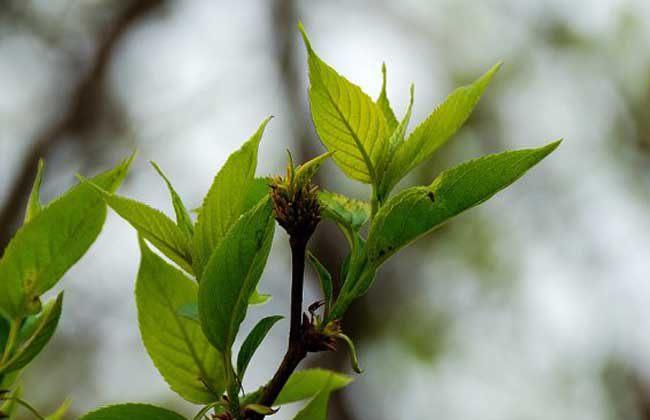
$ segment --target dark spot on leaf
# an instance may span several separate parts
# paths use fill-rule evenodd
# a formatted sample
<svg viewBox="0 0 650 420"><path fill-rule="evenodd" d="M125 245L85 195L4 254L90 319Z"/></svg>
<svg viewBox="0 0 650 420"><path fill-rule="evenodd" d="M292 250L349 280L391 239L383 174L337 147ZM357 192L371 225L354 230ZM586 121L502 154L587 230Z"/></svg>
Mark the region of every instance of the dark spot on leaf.
<svg viewBox="0 0 650 420"><path fill-rule="evenodd" d="M380 256L378 257L382 257L386 254L386 250L382 249L381 249L378 254Z"/></svg>
<svg viewBox="0 0 650 420"><path fill-rule="evenodd" d="M257 246L257 248L261 248L264 242L264 240L265 232L262 230L258 230L255 234Z"/></svg>
<svg viewBox="0 0 650 420"><path fill-rule="evenodd" d="M435 197L433 192L431 191L430 191L427 193L427 197L432 201L430 202L435 202Z"/></svg>

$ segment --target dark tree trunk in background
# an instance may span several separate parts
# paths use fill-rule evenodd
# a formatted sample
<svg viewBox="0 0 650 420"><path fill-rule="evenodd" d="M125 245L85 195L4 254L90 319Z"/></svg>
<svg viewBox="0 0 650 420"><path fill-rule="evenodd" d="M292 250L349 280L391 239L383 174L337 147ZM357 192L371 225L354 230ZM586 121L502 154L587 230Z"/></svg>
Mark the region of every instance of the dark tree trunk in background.
<svg viewBox="0 0 650 420"><path fill-rule="evenodd" d="M299 14L295 0L274 0L272 12L272 26L276 49L277 64L285 97L288 105L291 119L292 137L295 141L296 161L302 162L323 152L322 148L318 147L318 140L312 128L312 124L307 105L303 100L303 94L308 88L302 81L302 67L299 63L307 58L300 56L299 34L296 25L302 18ZM343 236L336 232L332 224L322 224L311 241L310 247L331 272L335 279L338 278L338 269L345 256L345 247L340 246ZM343 322L345 330L356 341L362 338L365 328L360 328L363 322L369 320L364 314L367 308L363 298L353 305ZM342 346L335 354L326 353L314 354L307 359L307 364L320 366L324 364L335 370L342 371L349 371L349 361L345 350ZM345 390L332 394L329 417L338 420L356 420L357 418L345 397ZM320 184L318 174L315 183Z"/></svg>
<svg viewBox="0 0 650 420"><path fill-rule="evenodd" d="M36 171L38 160L49 156L65 145L88 142L94 129L101 120L107 99L104 90L104 80L115 51L123 37L135 23L162 4L164 0L136 0L125 4L123 11L116 16L98 36L97 49L86 72L82 74L71 92L67 109L34 139L11 185L4 205L0 211L0 249L4 249L18 227Z"/></svg>

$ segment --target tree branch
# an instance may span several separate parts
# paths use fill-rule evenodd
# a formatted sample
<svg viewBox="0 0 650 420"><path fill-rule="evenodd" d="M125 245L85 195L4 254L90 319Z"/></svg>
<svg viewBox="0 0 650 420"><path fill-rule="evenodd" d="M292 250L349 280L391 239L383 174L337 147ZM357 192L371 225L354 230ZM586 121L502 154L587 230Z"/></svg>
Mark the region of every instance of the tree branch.
<svg viewBox="0 0 650 420"><path fill-rule="evenodd" d="M293 141L299 161L305 161L309 158L320 153L312 140L314 136L306 104L303 100L302 93L306 90L301 84L299 55L295 52L300 51L297 47L297 24L300 19L296 0L274 0L272 7L272 28L275 47L276 65L280 76L281 86L288 105ZM311 248L317 250L319 256L325 265L330 268L334 278L338 278L338 263L344 259L343 249L340 245L341 237L330 229L321 229L315 235L311 242ZM331 410L330 417L339 420L352 420L356 418L342 395L345 392L336 392L331 397ZM337 369L347 365L348 361L345 355L337 352L333 356ZM316 357L316 361L323 361L324 357ZM318 183L319 174L316 174L315 182ZM309 365L313 364L310 358Z"/></svg>
<svg viewBox="0 0 650 420"><path fill-rule="evenodd" d="M304 270L307 240L301 238L291 237L290 242L292 257L292 275L291 298L290 327L289 342L287 351L279 368L271 380L264 388L260 399L259 404L269 407L272 406L280 392L301 361L305 358L308 352L303 337L302 311L304 276ZM264 415L258 413L250 414L250 420L260 420L264 418Z"/></svg>
<svg viewBox="0 0 650 420"><path fill-rule="evenodd" d="M89 69L79 80L71 95L68 108L59 119L41 133L34 141L24 160L10 189L4 206L0 212L0 250L5 248L19 222L36 170L39 159L47 156L68 141L85 141L86 135L97 122L99 115L98 111L104 99L103 88L104 78L117 46L134 23L162 4L164 0L135 0L116 18L103 35Z"/></svg>

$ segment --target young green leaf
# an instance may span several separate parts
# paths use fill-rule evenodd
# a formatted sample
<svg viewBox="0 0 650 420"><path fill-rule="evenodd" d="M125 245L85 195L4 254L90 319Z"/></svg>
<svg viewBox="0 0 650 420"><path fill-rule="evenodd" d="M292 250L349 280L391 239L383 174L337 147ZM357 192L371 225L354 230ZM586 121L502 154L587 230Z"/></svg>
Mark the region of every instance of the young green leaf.
<svg viewBox="0 0 650 420"><path fill-rule="evenodd" d="M307 405L300 410L294 418L294 420L327 420L327 415L330 392L323 390L316 395Z"/></svg>
<svg viewBox="0 0 650 420"><path fill-rule="evenodd" d="M209 258L233 225L246 210L245 203L257 204L258 201L247 200L247 191L252 188L259 192L260 184L253 181L257 164L258 149L264 130L270 119L270 117L262 122L258 129L248 141L237 151L231 155L216 176L199 212L198 220L195 227L194 244L194 271L199 279Z"/></svg>
<svg viewBox="0 0 650 420"><path fill-rule="evenodd" d="M410 121L414 99L414 85L411 85L410 92L410 101L405 115L401 122L396 126L389 138L388 143L388 151L380 166L379 173L383 176L387 166L389 165L396 151L404 141L408 125ZM383 201L385 197L381 196L379 198Z"/></svg>
<svg viewBox="0 0 650 420"><path fill-rule="evenodd" d="M83 416L78 420L187 420L182 416L167 409L145 404L121 404L104 407Z"/></svg>
<svg viewBox="0 0 650 420"><path fill-rule="evenodd" d="M254 404L249 404L245 405L242 409L245 411L251 411L258 414L267 415L271 415L277 413L277 410L272 409L271 407L267 407L259 404L256 404L252 403Z"/></svg>
<svg viewBox="0 0 650 420"><path fill-rule="evenodd" d="M333 288L332 277L328 270L321 264L313 253L308 252L308 259L317 274L324 296L325 304L328 311L332 303Z"/></svg>
<svg viewBox="0 0 650 420"><path fill-rule="evenodd" d="M280 393L274 404L275 405L283 405L307 399L315 396L323 391L330 393L346 386L352 381L352 378L346 375L323 369L307 369L293 373Z"/></svg>
<svg viewBox="0 0 650 420"><path fill-rule="evenodd" d="M139 234L187 272L192 274L192 252L190 238L168 217L162 212L136 200L113 194L103 193L104 199L109 206L119 215L135 228Z"/></svg>
<svg viewBox="0 0 650 420"><path fill-rule="evenodd" d="M151 161L151 164L165 182L168 188L172 201L176 217L176 224L190 239L193 235L193 224L187 208L167 177L155 162Z"/></svg>
<svg viewBox="0 0 650 420"><path fill-rule="evenodd" d="M263 305L269 302L272 298L273 297L269 294L265 294L261 293L257 290L255 290L249 299L249 305Z"/></svg>
<svg viewBox="0 0 650 420"><path fill-rule="evenodd" d="M340 194L327 191L320 191L318 197L323 216L356 232L368 221L370 213L370 204L363 201L350 198Z"/></svg>
<svg viewBox="0 0 650 420"><path fill-rule="evenodd" d="M414 187L407 189L390 199L377 215L370 230L366 245L368 258L371 266L375 268L400 249L460 213L485 201L521 177L528 170L557 148L561 142L557 141L537 149L526 149L485 156L462 164L441 174L427 187Z"/></svg>
<svg viewBox="0 0 650 420"><path fill-rule="evenodd" d="M350 270L339 296L330 314L328 319L339 319L345 312L352 301L367 292L374 280L376 272L380 265L396 252L465 210L480 204L521 177L529 169L557 148L560 141L535 149L526 149L485 156L462 164L444 172L429 186L412 187L401 192L388 200L375 217L362 253L354 259L350 266Z"/></svg>
<svg viewBox="0 0 650 420"><path fill-rule="evenodd" d="M498 63L484 75L472 84L457 89L418 126L405 141L398 144L384 174L380 188L380 196L385 198L396 184L407 174L417 166L427 160L444 144L449 140L464 123L470 115L482 94L500 67Z"/></svg>
<svg viewBox="0 0 650 420"><path fill-rule="evenodd" d="M295 173L296 183L301 184L307 181L311 181L320 168L323 162L332 156L335 152L327 152L316 157L308 161L301 165L296 168Z"/></svg>
<svg viewBox="0 0 650 420"><path fill-rule="evenodd" d="M216 400L223 391L225 386L223 379L224 373L221 356L209 343L203 334L200 325L179 315L176 309L185 303L196 299L198 290L197 284L151 251L141 238L140 245L142 254L141 263L136 284L136 300L138 311L138 319L143 342L153 362L171 388L186 400L196 403L208 403Z"/></svg>
<svg viewBox="0 0 650 420"><path fill-rule="evenodd" d="M201 325L207 337L216 348L225 353L229 351L246 313L249 301L255 291L268 257L274 232L274 222L270 200L267 198L243 215L221 241L206 265L200 285L198 302Z"/></svg>
<svg viewBox="0 0 650 420"><path fill-rule="evenodd" d="M392 110L387 94L386 88L387 72L385 63L382 63L382 85L381 92L376 102L377 105L382 112L384 116L387 126L387 132L392 134L398 125L398 121L393 110Z"/></svg>
<svg viewBox="0 0 650 420"><path fill-rule="evenodd" d="M100 195L88 183L81 183L43 208L40 212L19 230L7 247L0 262L0 313L9 319L17 318L40 311L40 296L54 286L71 266L79 260L99 235L106 216L106 207ZM133 156L121 162L116 168L99 175L92 179L93 183L110 192L116 190L124 178L133 159Z"/></svg>
<svg viewBox="0 0 650 420"><path fill-rule="evenodd" d="M19 370L26 366L43 350L53 335L57 327L61 315L63 299L62 291L54 300L45 305L42 312L24 325L21 334L21 341L18 347L14 351L12 356L2 365L0 365L0 375L2 375Z"/></svg>
<svg viewBox="0 0 650 420"><path fill-rule="evenodd" d="M359 239L359 235L357 234L358 243L352 250L344 262L341 272L342 279L344 279L341 289L333 306L326 317L325 322L342 318L349 305L360 295L361 284L369 286L374 280L376 269L369 268L366 246L362 239Z"/></svg>
<svg viewBox="0 0 650 420"><path fill-rule="evenodd" d="M332 158L346 175L361 182L378 184L379 180L376 173L376 166L383 158L387 144L387 131L385 119L382 112L372 99L359 88L340 75L316 55L301 24L300 28L308 54L309 75L310 81L309 96L313 121L319 137L328 150L337 152Z"/></svg>
<svg viewBox="0 0 650 420"><path fill-rule="evenodd" d="M31 191L29 197L24 219L24 223L28 223L32 219L41 211L42 205L40 199L40 189L43 181L44 169L44 161L41 159L39 159L37 168L37 172L33 186Z"/></svg>
<svg viewBox="0 0 650 420"><path fill-rule="evenodd" d="M271 329L279 320L284 318L281 316L270 316L259 321L251 331L243 343L238 354L237 361L237 374L241 382L249 363L257 349L260 345Z"/></svg>
<svg viewBox="0 0 650 420"><path fill-rule="evenodd" d="M187 303L180 306L177 310L178 315L182 317L196 322L200 322L199 315L198 305L195 301L194 303ZM268 294L262 294L255 290L252 295L249 299L249 305L263 305L271 300L272 296Z"/></svg>

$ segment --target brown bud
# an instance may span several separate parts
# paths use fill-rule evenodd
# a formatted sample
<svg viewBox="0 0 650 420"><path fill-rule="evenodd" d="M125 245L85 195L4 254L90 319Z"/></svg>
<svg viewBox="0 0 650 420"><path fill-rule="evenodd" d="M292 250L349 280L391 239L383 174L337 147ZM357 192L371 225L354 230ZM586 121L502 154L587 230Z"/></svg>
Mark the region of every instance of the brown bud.
<svg viewBox="0 0 650 420"><path fill-rule="evenodd" d="M274 213L277 221L287 232L291 237L299 237L307 239L312 235L321 218L320 206L318 200L318 187L312 183L307 179L295 179L290 172L286 177L277 177L273 179L270 185L271 189L270 195L272 200Z"/></svg>

